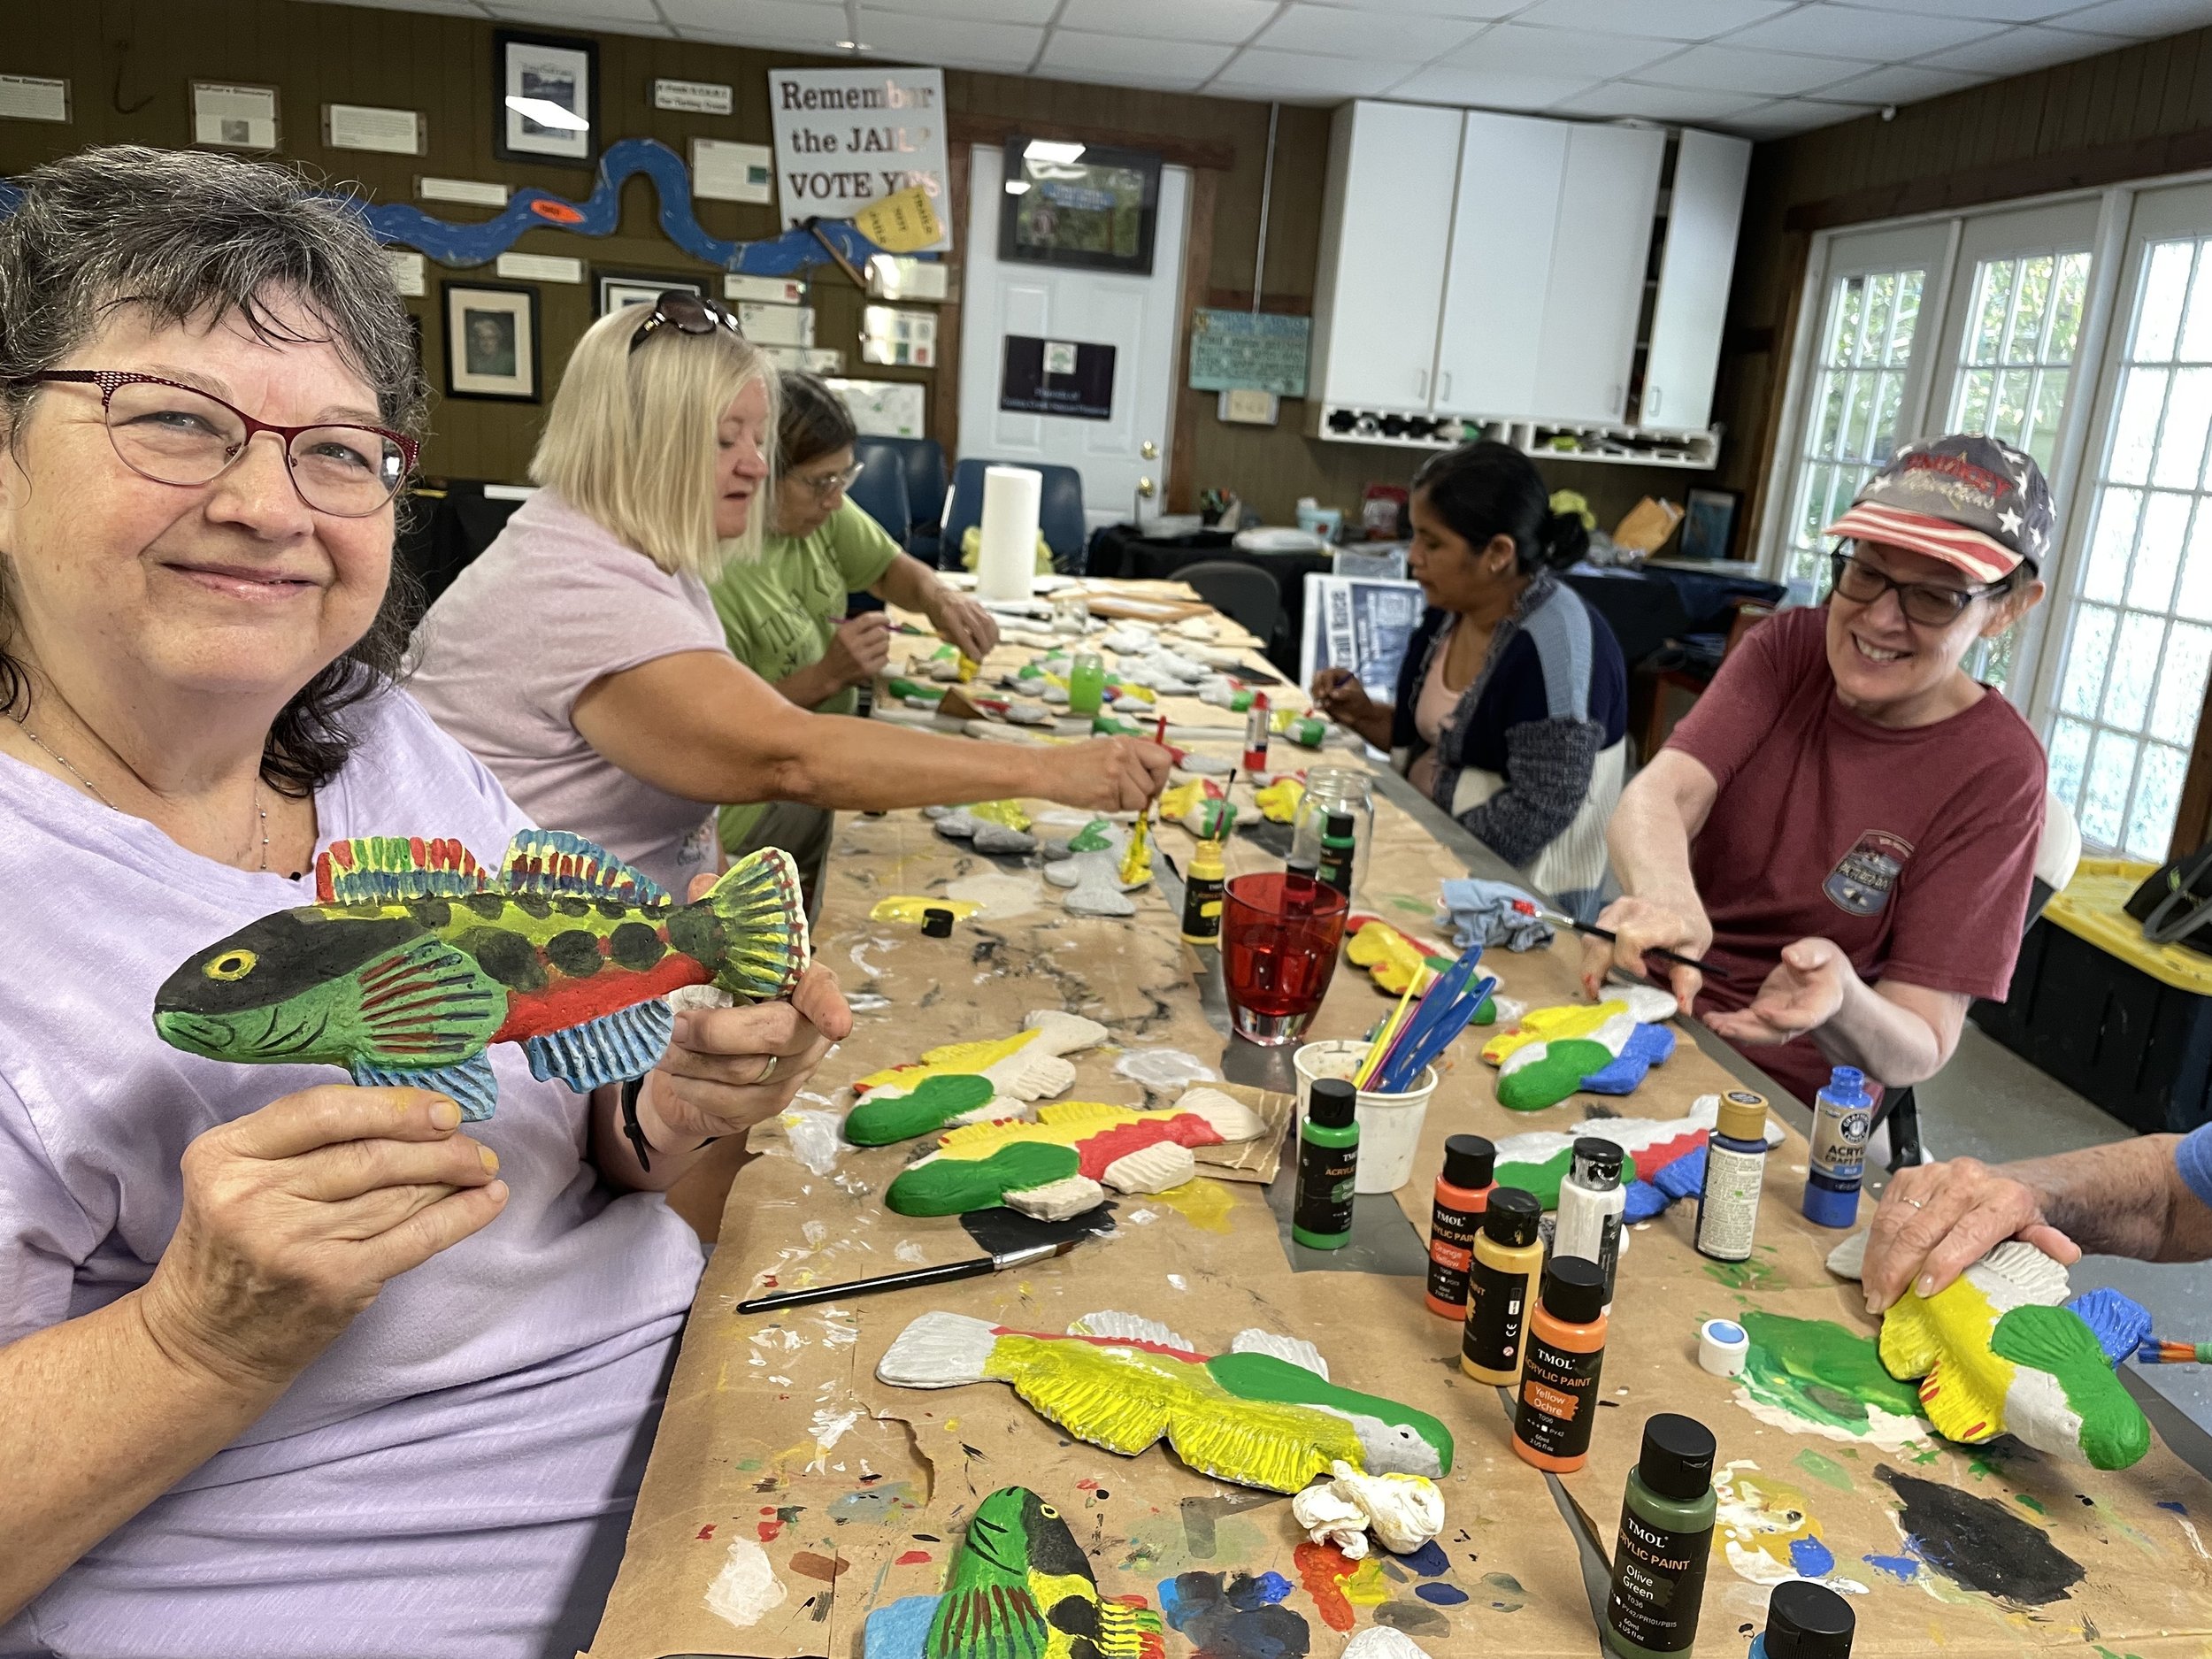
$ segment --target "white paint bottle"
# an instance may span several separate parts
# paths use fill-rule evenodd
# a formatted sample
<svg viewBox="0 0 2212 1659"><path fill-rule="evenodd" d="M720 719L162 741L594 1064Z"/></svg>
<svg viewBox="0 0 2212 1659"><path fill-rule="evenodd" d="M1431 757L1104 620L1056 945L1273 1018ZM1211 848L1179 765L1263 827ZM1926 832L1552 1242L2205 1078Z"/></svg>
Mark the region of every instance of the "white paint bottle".
<svg viewBox="0 0 2212 1659"><path fill-rule="evenodd" d="M1553 1251L1554 1257L1578 1257L1593 1263L1599 1268L1609 1308L1622 1240L1622 1224L1626 1198L1622 1184L1624 1153L1617 1144L1594 1136L1578 1138L1572 1144L1570 1171L1561 1183Z"/></svg>

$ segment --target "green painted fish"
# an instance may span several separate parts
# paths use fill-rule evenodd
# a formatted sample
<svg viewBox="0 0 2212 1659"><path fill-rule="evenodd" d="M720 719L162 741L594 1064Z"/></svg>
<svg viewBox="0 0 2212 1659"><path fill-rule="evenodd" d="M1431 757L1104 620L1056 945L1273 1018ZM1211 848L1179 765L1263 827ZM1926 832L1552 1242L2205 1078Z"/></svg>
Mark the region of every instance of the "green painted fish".
<svg viewBox="0 0 2212 1659"><path fill-rule="evenodd" d="M1057 1510L1028 1488L1014 1486L994 1492L981 1502L949 1566L948 1578L923 1645L923 1659L1160 1659L1165 1649L1160 1613L1101 1599L1089 1562Z"/></svg>
<svg viewBox="0 0 2212 1659"><path fill-rule="evenodd" d="M580 1092L650 1071L666 1048L674 1020L664 995L682 986L711 983L746 1002L787 996L809 961L808 931L796 871L787 853L771 848L741 859L699 902L679 905L650 879L582 838L562 831L527 830L516 834L495 880L457 841L377 837L335 842L317 858L317 903L266 916L194 956L172 974L157 995L153 1022L165 1042L204 1057L252 1064L329 1064L345 1067L358 1085L410 1085L447 1093L472 1120L491 1116L498 1092L486 1048L494 1042L520 1042L538 1079L561 1080Z"/></svg>

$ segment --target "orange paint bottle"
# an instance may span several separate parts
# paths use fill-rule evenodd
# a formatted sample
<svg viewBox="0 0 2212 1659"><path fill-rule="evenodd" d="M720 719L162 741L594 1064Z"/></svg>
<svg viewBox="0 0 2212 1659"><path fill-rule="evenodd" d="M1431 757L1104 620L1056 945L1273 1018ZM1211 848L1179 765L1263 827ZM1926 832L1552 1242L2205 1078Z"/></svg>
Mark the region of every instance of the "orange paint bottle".
<svg viewBox="0 0 2212 1659"><path fill-rule="evenodd" d="M1512 1438L1513 1449L1525 1462L1555 1473L1571 1472L1585 1463L1597 1404L1596 1394L1607 1332L1605 1281L1598 1264L1576 1257L1555 1257L1545 1269L1539 1303L1532 1314Z"/></svg>

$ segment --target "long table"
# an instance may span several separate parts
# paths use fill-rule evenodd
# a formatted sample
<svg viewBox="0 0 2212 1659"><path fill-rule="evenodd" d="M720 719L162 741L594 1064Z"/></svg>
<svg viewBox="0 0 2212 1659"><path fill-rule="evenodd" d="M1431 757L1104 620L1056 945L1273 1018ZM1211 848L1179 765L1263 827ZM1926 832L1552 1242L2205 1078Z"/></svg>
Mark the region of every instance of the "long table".
<svg viewBox="0 0 2212 1659"><path fill-rule="evenodd" d="M1023 861L981 856L908 812L840 820L816 940L857 1010L856 1028L786 1118L757 1129L696 1299L594 1659L685 1654L858 1657L868 1613L935 1590L977 1502L1002 1486L1026 1485L1059 1509L1090 1558L1102 1593L1191 1608L1280 1574L1305 1653L1333 1658L1351 1632L1388 1624L1440 1659L1481 1654L1591 1655L1624 1482L1648 1413L1688 1411L1719 1439L1721 1507L1698 1652L1741 1653L1762 1622L1770 1584L1801 1571L1852 1595L1863 1655L1939 1648L1975 1655L2062 1648L2145 1658L2212 1648L2212 1559L2198 1530L2212 1486L2162 1444L2131 1471L2105 1474L2001 1441L1974 1448L1873 1433L1815 1379L1780 1404L1694 1363L1699 1323L1755 1312L1870 1335L1855 1292L1823 1266L1838 1238L1797 1213L1806 1156L1798 1113L1770 1159L1755 1256L1740 1268L1709 1263L1690 1249L1687 1204L1632 1229L1621 1266L1588 1467L1562 1479L1539 1473L1510 1451L1508 1401L1457 1370L1457 1328L1425 1310L1419 1275L1430 1194L1447 1133L1568 1129L1595 1111L1666 1119L1758 1074L1701 1031L1624 1100L1582 1096L1534 1115L1501 1109L1475 1034L1455 1045L1428 1114L1412 1178L1395 1196L1361 1199L1353 1249L1312 1253L1287 1240L1286 1172L1271 1187L1204 1176L1171 1194L1117 1201L1116 1230L1061 1258L992 1277L741 1318L733 1304L764 1287L831 1284L978 1253L957 1220L902 1218L882 1207L881 1192L917 1148L837 1149L822 1134L858 1078L944 1042L1013 1033L1031 1010L1059 1007L1105 1023L1113 1046L1078 1056L1073 1099L1141 1104L1148 1091L1118 1068L1131 1054L1175 1049L1251 1087L1285 1087L1288 1054L1226 1040L1216 963L1179 942L1167 881L1141 891L1128 921L1074 918ZM1284 1497L1208 1479L1159 1447L1126 1459L1072 1440L995 1383L923 1392L879 1383L875 1362L911 1318L941 1309L1041 1333L1106 1309L1164 1321L1198 1352L1219 1352L1248 1327L1297 1334L1317 1344L1339 1382L1432 1412L1456 1438L1440 1561L1348 1565L1306 1547ZM1390 777L1379 777L1375 842L1358 905L1425 933L1440 879L1495 864ZM1509 995L1535 1006L1579 1001L1572 940L1486 959ZM991 901L941 941L869 914L887 895L952 894ZM1389 1006L1360 971L1340 964L1311 1035L1358 1036ZM1264 852L1237 839L1232 870L1273 868ZM1177 723L1225 725L1219 710L1172 708ZM1171 826L1161 846L1180 866L1190 842ZM1196 1650L1192 1632L1170 1630L1170 1658ZM1316 758L1277 746L1278 765Z"/></svg>

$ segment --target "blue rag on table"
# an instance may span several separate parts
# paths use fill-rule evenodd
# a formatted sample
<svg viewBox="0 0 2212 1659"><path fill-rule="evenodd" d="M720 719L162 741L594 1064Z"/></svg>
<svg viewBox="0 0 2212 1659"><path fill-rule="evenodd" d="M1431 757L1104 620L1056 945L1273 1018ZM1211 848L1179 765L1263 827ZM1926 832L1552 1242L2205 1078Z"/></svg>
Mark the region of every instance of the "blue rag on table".
<svg viewBox="0 0 2212 1659"><path fill-rule="evenodd" d="M1509 883L1470 877L1442 881L1440 925L1449 925L1459 949L1504 947L1517 953L1545 946L1553 940L1554 930L1538 910L1532 895Z"/></svg>

